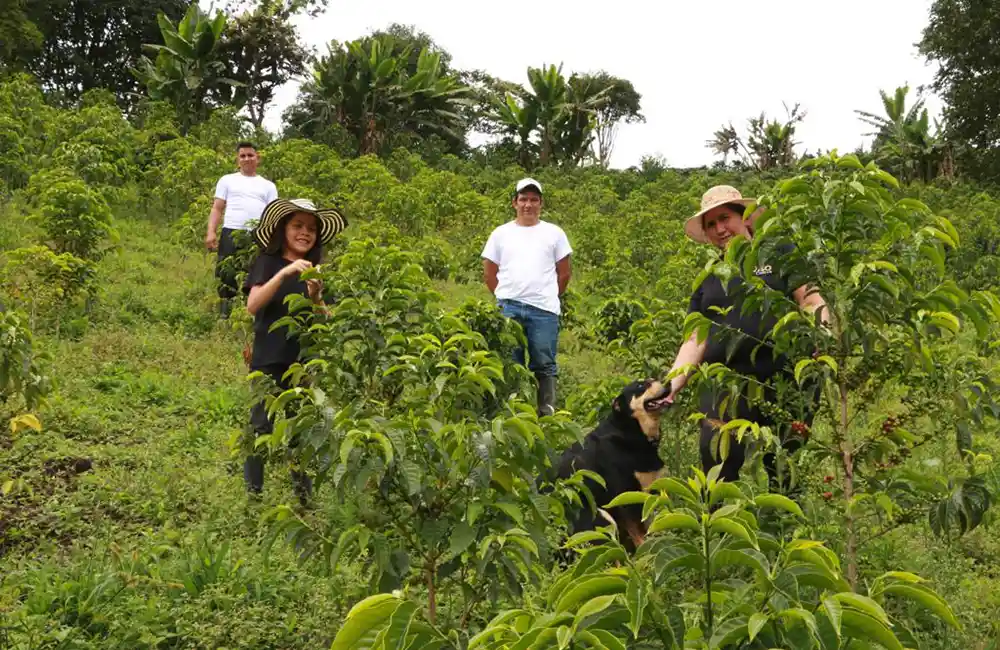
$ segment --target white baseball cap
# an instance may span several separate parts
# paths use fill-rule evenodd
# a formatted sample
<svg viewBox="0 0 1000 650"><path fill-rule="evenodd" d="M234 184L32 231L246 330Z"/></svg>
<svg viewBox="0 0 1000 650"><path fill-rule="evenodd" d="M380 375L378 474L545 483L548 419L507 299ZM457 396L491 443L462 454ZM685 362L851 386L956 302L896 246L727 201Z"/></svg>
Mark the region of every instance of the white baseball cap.
<svg viewBox="0 0 1000 650"><path fill-rule="evenodd" d="M526 187L534 186L537 190L539 194L542 194L542 186L537 180L530 178L524 178L517 182L516 187L516 193L521 193Z"/></svg>

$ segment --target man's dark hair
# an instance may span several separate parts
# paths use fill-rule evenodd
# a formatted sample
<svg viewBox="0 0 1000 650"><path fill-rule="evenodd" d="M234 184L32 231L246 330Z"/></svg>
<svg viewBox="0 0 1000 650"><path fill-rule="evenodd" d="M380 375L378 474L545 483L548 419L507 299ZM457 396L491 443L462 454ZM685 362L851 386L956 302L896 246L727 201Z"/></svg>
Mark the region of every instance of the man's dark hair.
<svg viewBox="0 0 1000 650"><path fill-rule="evenodd" d="M256 153L257 149L255 144L248 141L244 141L237 144L236 150L238 153L240 149L247 148L252 148Z"/></svg>
<svg viewBox="0 0 1000 650"><path fill-rule="evenodd" d="M286 226L295 213L292 213L282 218L275 227L268 246L264 251L265 254L281 257L283 250ZM319 237L320 233L317 229L317 238L316 242L310 250L306 253L305 258L314 265L320 264L322 257L322 245Z"/></svg>

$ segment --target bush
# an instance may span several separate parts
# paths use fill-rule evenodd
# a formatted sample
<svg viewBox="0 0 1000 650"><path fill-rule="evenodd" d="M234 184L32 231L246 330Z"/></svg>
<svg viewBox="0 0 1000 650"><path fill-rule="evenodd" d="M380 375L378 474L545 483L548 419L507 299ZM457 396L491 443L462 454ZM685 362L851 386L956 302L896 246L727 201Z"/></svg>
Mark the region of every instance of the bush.
<svg viewBox="0 0 1000 650"><path fill-rule="evenodd" d="M40 190L38 200L41 206L39 213L40 220L49 242L57 252L67 252L84 259L96 259L101 255L100 247L107 237L118 238L111 224L112 217L110 209L104 198L81 181L65 179L57 182Z"/></svg>
<svg viewBox="0 0 1000 650"><path fill-rule="evenodd" d="M18 124L8 117L0 115L0 180L10 188L21 188L27 183L30 172L30 167L28 163L28 155L18 129Z"/></svg>
<svg viewBox="0 0 1000 650"><path fill-rule="evenodd" d="M226 156L197 144L190 137L172 139L158 143L154 150L152 163L144 174L145 199L148 206L147 213L154 217L173 219L183 214L195 199L202 196L213 196L215 185L221 176L235 171L234 157Z"/></svg>
<svg viewBox="0 0 1000 650"><path fill-rule="evenodd" d="M553 417L539 421L524 399L528 394L527 371L495 353L493 347L508 350L517 334L493 306L471 303L451 314L436 310L428 276L414 262L416 257L395 247L379 248L370 240L356 240L321 274L332 300L327 317L315 317L305 301L294 323L308 338L305 355L314 359L289 371L299 385L275 397L272 408L279 413L294 404L294 417L280 418L266 445L291 452L301 466L315 466L319 483L329 483L340 501L358 504L357 522L331 545L330 526L307 523L285 511L276 513L275 531L307 552L335 562L349 553L363 563L373 586L381 589L428 584L431 617L438 601L455 625L486 614L492 601L506 593L519 593L542 574L539 562L551 552L549 513L559 505L554 497L541 494L535 481L548 463L548 450L566 426ZM461 586L448 579L458 573L465 577Z"/></svg>
<svg viewBox="0 0 1000 650"><path fill-rule="evenodd" d="M431 279L440 280L448 280L455 274L456 266L451 245L442 238L429 236L415 240L413 249L420 257L420 264Z"/></svg>
<svg viewBox="0 0 1000 650"><path fill-rule="evenodd" d="M30 330L26 325L22 316L12 310L0 309L0 407L7 409L19 403L29 410L37 407L51 389L51 382L42 366L48 358L37 350Z"/></svg>
<svg viewBox="0 0 1000 650"><path fill-rule="evenodd" d="M92 264L69 253L56 254L46 246L37 245L5 252L6 261L3 267L4 286L3 294L15 304L24 305L28 311L32 326L36 327L39 321L51 324L69 312L75 298L82 295L92 295L94 272Z"/></svg>
<svg viewBox="0 0 1000 650"><path fill-rule="evenodd" d="M601 341L608 343L627 336L633 323L647 316L648 312L642 303L631 298L617 297L606 301L598 308L596 322L594 329L596 335Z"/></svg>

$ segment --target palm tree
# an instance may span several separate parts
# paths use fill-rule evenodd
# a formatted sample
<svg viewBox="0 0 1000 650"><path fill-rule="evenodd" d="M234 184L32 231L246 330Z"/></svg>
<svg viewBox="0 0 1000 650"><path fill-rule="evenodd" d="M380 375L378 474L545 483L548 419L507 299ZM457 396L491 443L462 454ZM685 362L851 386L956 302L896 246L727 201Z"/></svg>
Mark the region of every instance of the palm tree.
<svg viewBox="0 0 1000 650"><path fill-rule="evenodd" d="M735 128L731 124L722 127L713 133L713 139L706 141L706 146L712 150L714 154L723 156L723 166L726 166L730 155L739 156L742 141Z"/></svg>
<svg viewBox="0 0 1000 650"><path fill-rule="evenodd" d="M737 155L743 165L762 171L778 168L787 168L796 163L795 147L798 143L794 139L797 126L805 117L805 113L800 110L800 104L795 104L791 110L785 105L786 121L781 123L778 119L768 120L765 113L749 119L747 139L742 138L732 124L722 127L713 134L713 139L706 141L706 146L718 155L723 156L723 164L727 164L729 155Z"/></svg>
<svg viewBox="0 0 1000 650"><path fill-rule="evenodd" d="M528 75L530 88L506 95L494 103L495 117L504 127L509 137L516 138L520 164L530 170L536 155L539 164L544 165L560 163L575 165L580 163L590 154L593 143L597 109L606 101L608 88L587 83L585 79L575 76L567 80L561 72L561 66L549 65L538 68L528 68Z"/></svg>
<svg viewBox="0 0 1000 650"><path fill-rule="evenodd" d="M905 85L897 88L892 96L880 90L880 94L885 115L877 115L866 111L856 110L860 120L877 129L863 135L874 136L872 151L878 163L905 181L920 180L927 183L937 176L948 171L950 152L948 145L941 136L941 126L936 124L934 133L931 132L929 118L924 98L918 97L917 101L907 110L906 103L909 87Z"/></svg>

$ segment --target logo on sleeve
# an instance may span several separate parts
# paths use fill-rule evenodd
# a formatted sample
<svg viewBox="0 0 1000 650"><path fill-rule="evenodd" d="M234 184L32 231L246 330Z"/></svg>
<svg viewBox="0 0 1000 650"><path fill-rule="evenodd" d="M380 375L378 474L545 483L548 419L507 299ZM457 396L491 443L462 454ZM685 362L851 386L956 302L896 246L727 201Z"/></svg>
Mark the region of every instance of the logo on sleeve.
<svg viewBox="0 0 1000 650"><path fill-rule="evenodd" d="M754 274L759 277L762 276L770 275L773 270L772 265L769 264L762 267L755 267Z"/></svg>

